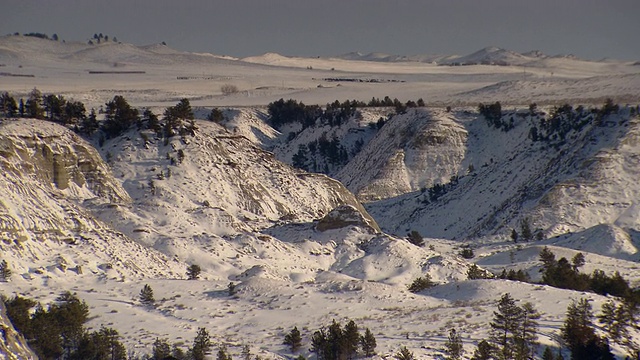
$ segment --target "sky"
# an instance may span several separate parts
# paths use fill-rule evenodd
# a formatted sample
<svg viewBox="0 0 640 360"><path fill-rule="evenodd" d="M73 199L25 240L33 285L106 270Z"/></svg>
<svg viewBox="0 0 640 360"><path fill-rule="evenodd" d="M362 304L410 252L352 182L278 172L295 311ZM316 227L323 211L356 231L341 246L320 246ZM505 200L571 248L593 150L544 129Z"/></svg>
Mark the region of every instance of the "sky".
<svg viewBox="0 0 640 360"><path fill-rule="evenodd" d="M640 60L640 0L349 0L75 0L0 0L3 9L0 13L0 35L31 32L54 33L67 41L87 41L95 32L117 37L119 41L142 45L165 41L170 47L181 50L243 57L271 52L294 56L333 56L355 51L364 53L380 52L398 55L432 54L465 55L488 46L496 46L520 52L539 50L550 55L572 54L585 59L597 60L608 57L623 60Z"/></svg>

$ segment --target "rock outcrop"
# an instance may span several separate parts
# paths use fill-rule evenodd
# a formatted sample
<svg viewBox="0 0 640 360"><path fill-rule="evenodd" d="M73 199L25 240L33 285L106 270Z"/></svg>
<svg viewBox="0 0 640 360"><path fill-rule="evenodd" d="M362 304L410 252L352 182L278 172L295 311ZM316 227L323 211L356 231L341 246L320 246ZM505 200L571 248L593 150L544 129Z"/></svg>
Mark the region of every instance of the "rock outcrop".
<svg viewBox="0 0 640 360"><path fill-rule="evenodd" d="M342 228L348 226L359 226L368 229L372 232L377 233L382 232L373 218L372 219L368 213L363 213L352 205L341 205L330 212L316 223L316 230L323 231Z"/></svg>

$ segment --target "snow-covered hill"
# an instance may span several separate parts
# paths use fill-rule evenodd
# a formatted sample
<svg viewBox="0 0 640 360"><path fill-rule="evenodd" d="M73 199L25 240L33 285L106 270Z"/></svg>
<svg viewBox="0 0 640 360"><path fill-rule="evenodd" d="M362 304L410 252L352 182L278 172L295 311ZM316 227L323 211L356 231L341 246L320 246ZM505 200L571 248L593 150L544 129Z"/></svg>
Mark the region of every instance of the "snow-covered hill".
<svg viewBox="0 0 640 360"><path fill-rule="evenodd" d="M235 358L246 344L252 353L271 360L308 356L312 332L336 320L344 324L348 318L373 331L378 343L376 359L389 359L404 345L420 359L441 358L449 329L460 331L468 359L479 340L486 339L497 299L508 292L521 304L529 300L541 312L539 341L557 350L566 307L574 299L589 297L596 313L610 297L506 280L466 280L471 263L497 273L505 269L524 270L535 280L540 278L539 252L546 246L559 257L585 256L584 271L618 272L634 286L640 285L640 227L638 174L640 121L630 105L601 118L589 108L609 97L638 102L637 66L618 62L592 62L484 49L488 53L535 59L526 66L449 66L390 58L383 54L337 58L294 58L270 54L245 60L176 51L161 45L63 43L19 36L0 37L1 90L22 98L33 88L82 101L97 109L117 93L140 109L151 107L157 114L183 97L190 99L198 119L204 119L215 106L224 113L220 124L197 119L195 136L159 138L149 130L132 128L118 137L101 141L99 135L87 142L65 127L44 121L3 119L0 125L0 259L7 261L14 275L0 286L1 295L19 294L49 304L63 291L73 291L90 305L92 330L104 325L117 329L129 351L149 354L154 339L165 338L187 349L200 326L208 329L215 344L226 345ZM269 127L266 104L282 97L317 104L354 99L365 101L386 96L452 106L414 108L388 118L393 109L363 109L336 127L319 123L304 130ZM346 163L331 169L338 180L290 167L301 146L320 139L338 139L349 152ZM541 105L536 112L525 108L531 101L562 104L569 99L585 105L569 122L550 122L551 106ZM502 130L488 124L474 106L503 100ZM303 350L293 355L282 342L284 335L296 325L303 334ZM527 219L539 240L514 243L508 236ZM415 278L428 275L438 285L414 294L406 289ZM153 287L157 302L153 308L140 304L139 293L145 283ZM415 246L403 237L413 229L424 235L425 247ZM203 269L199 280L186 280L186 268L195 263ZM222 84L238 85L238 93L221 94ZM625 358L625 346L611 343L617 358ZM465 260L460 252L472 249L476 256ZM567 127L566 132L547 130L552 126ZM357 199L369 200L367 213ZM640 334L633 329L631 339L640 342ZM229 282L235 283L235 293L229 294ZM389 120L378 129L379 117Z"/></svg>

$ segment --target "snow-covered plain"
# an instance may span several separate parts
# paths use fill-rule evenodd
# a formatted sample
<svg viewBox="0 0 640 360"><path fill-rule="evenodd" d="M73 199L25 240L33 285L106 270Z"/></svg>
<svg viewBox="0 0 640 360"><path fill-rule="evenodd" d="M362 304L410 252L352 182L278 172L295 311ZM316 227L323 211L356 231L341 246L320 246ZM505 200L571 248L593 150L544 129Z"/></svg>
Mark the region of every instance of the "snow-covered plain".
<svg viewBox="0 0 640 360"><path fill-rule="evenodd" d="M611 170L605 180L569 194L559 185L553 198L570 197L580 203L598 202L598 212L570 213L574 205L533 208L549 231L549 240L515 245L498 231L484 238L461 237L477 225L483 203L502 202L510 193L496 195L493 183L517 185L516 180L498 181L512 171L540 172L531 160L553 156L521 147L528 130L524 123L509 134L492 133L462 106L499 101L514 107L532 102L549 105L567 102L600 105L608 96L623 104L640 102L640 67L620 62L590 62L567 58L517 56L513 66L440 66L431 62L368 61L339 58L296 58L270 54L244 59L178 52L160 45L62 43L18 36L0 37L0 89L22 98L35 87L46 93L60 94L98 108L115 95L123 95L133 106L161 109L187 97L202 119L211 107L229 107L225 127L199 120L197 136L165 145L151 134L147 143L136 129L97 147L96 166L103 179L72 182L65 189L49 169L34 167L36 149L52 148L54 153L74 152L91 146L58 125L29 120L4 120L0 128L2 151L2 189L0 223L4 238L1 257L13 265L14 277L0 286L3 295L20 294L48 304L62 291L72 290L91 307L90 327L108 326L117 329L128 349L146 354L157 337L189 346L199 326L208 328L215 344L225 344L236 358L245 344L262 357L277 359L294 357L282 343L285 334L296 325L304 333L302 354L307 356L311 333L335 319L343 323L348 318L373 331L378 342L378 358L388 358L404 344L420 359L439 358L451 327L462 333L467 359L478 341L486 338L496 301L507 292L520 302L530 301L541 312L540 343L559 347L559 330L571 299L591 297L596 312L607 297L504 280L465 280L471 262L489 270L522 269L539 278L537 255L543 246L568 259L581 250L586 256L585 270L618 271L634 285L640 284L638 185L632 180L638 171L638 146L633 133L622 128L602 135L602 142L580 152L579 161L606 158ZM452 133L487 137L469 139L465 153L442 147L429 157L417 152L406 156L415 165L401 193L385 192L382 197L394 197L368 207L383 229L400 236L385 235L357 225L320 232L314 225L336 205L357 202L345 188L327 177L302 173L275 159L290 161L293 151L282 144L283 136L264 122L265 105L280 98L293 98L313 105L333 101L388 96L406 100L422 98L430 105L458 107L452 115L437 107L412 116L396 118L396 127L446 126ZM428 182L447 180L445 174L464 170L473 162L483 178L463 179L461 195L450 194L451 201L435 211L415 205L416 189ZM369 136L375 157L356 159L338 175L353 192L374 180L359 175L376 165L367 163L402 145ZM408 283L427 272L440 285L415 295L407 291ZM427 238L425 248L418 248L400 237L413 227L442 238ZM144 284L151 285L158 301L155 309L142 306L137 297ZM186 281L186 266L195 263L204 268L200 281ZM182 148L186 161L174 168L166 159ZM457 254L464 245L471 245L477 257L467 261ZM226 83L238 86L239 93L224 95L219 88ZM372 113L350 127L365 127L379 115ZM570 177L557 173L543 181L561 181ZM227 294L228 282L238 283L235 295ZM517 217L504 217L504 226L515 226ZM437 177L422 162L439 165ZM497 54L492 48L468 58ZM624 348L612 343L617 356L624 357ZM581 169L585 179L594 179L588 168ZM605 224L597 225L596 218L607 216ZM140 73L89 73L94 72L136 71ZM374 82L353 82L345 79L378 80ZM148 181L155 180L153 194Z"/></svg>

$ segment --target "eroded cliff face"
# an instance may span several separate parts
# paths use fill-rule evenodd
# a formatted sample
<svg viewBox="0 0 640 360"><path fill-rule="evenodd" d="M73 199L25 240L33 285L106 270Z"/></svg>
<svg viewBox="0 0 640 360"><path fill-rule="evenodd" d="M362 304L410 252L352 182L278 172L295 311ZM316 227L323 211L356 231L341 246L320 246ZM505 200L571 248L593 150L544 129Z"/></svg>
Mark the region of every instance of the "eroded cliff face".
<svg viewBox="0 0 640 360"><path fill-rule="evenodd" d="M128 194L114 177L98 153L91 145L63 127L43 121L25 119L23 120L5 120L0 125L0 168L3 174L0 178L0 186L3 190L3 196L0 200L0 233L7 239L25 240L30 238L69 237L74 233L98 227L93 218L79 205L84 201L89 200L105 203L127 204L131 201Z"/></svg>
<svg viewBox="0 0 640 360"><path fill-rule="evenodd" d="M79 276L84 268L85 272L96 274L114 271L114 276L138 274L169 274L175 270L163 255L141 246L117 231L112 225L95 217L93 211L95 207L127 206L132 200L94 148L71 131L59 125L39 120L21 119L17 120L3 120L0 125L0 248L3 258L7 260L13 269L14 276L29 279L39 276L47 276L49 271Z"/></svg>
<svg viewBox="0 0 640 360"><path fill-rule="evenodd" d="M462 163L465 158L467 131L448 114L441 110L431 110L420 108L409 110L406 114L394 116L351 162L344 167L336 176L341 181L363 201L371 201L389 198L435 185L448 183L452 177L464 171Z"/></svg>
<svg viewBox="0 0 640 360"><path fill-rule="evenodd" d="M28 360L37 359L37 357L33 351L29 348L23 336L16 331L6 314L6 310L3 302L0 300L0 359L5 360Z"/></svg>
<svg viewBox="0 0 640 360"><path fill-rule="evenodd" d="M128 203L130 199L127 193L113 177L108 167L94 148L75 134L60 126L42 121L25 119L23 120L4 120L0 126L0 160L2 169L6 172L11 172L20 177L28 177L44 184L50 183L54 188L67 192L67 196L71 196L81 200L99 197L114 203Z"/></svg>

